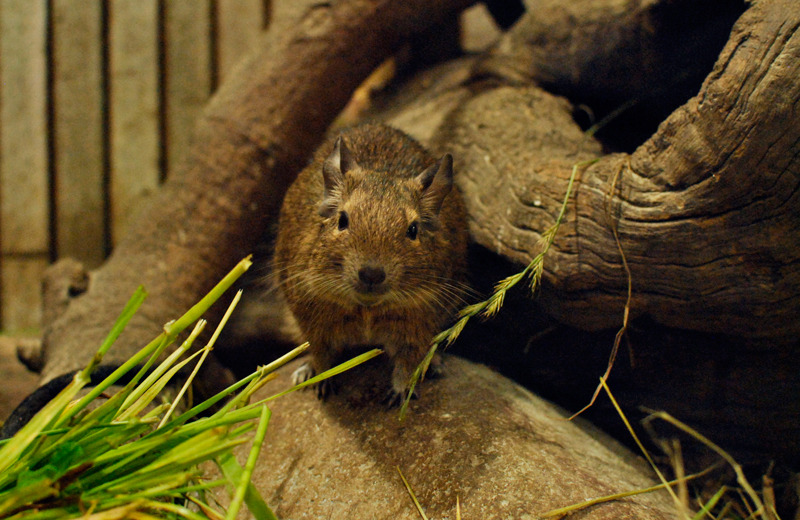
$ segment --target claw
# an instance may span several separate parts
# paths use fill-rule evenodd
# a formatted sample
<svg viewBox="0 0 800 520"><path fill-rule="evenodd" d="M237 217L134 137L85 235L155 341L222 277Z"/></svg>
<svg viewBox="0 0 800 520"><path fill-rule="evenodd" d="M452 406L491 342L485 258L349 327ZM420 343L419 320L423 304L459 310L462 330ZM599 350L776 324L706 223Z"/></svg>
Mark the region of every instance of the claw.
<svg viewBox="0 0 800 520"><path fill-rule="evenodd" d="M328 397L332 395L336 395L338 390L337 385L330 379L325 379L316 385L317 394L317 398L322 401L325 401Z"/></svg>
<svg viewBox="0 0 800 520"><path fill-rule="evenodd" d="M292 373L292 384L297 385L309 380L316 375L315 371L310 362L305 362Z"/></svg>
<svg viewBox="0 0 800 520"><path fill-rule="evenodd" d="M393 408L400 407L406 399L407 393L406 389L398 390L392 387L387 393L382 402L389 409ZM418 399L418 395L415 390L411 395L411 399Z"/></svg>
<svg viewBox="0 0 800 520"><path fill-rule="evenodd" d="M444 361L437 355L431 362L425 375L425 379L438 379L444 377L445 371L444 365Z"/></svg>
<svg viewBox="0 0 800 520"><path fill-rule="evenodd" d="M311 364L312 363L306 362L295 370L292 375L292 384L297 385L303 383L314 377L317 373ZM337 388L335 383L329 378L311 386L316 389L317 398L322 401L325 401L328 397L337 393Z"/></svg>

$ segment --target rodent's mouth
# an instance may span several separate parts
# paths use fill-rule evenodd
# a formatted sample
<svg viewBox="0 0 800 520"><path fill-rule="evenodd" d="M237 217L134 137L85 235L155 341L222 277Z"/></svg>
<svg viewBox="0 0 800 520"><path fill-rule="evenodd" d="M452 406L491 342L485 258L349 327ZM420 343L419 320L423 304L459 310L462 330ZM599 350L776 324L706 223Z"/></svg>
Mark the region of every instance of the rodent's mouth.
<svg viewBox="0 0 800 520"><path fill-rule="evenodd" d="M380 303L381 299L379 295L358 295L356 299L359 304L366 307L370 307Z"/></svg>
<svg viewBox="0 0 800 520"><path fill-rule="evenodd" d="M356 286L353 294L358 304L365 306L373 306L380 303L384 300L384 295L388 292L388 288L385 286L371 288L359 286Z"/></svg>

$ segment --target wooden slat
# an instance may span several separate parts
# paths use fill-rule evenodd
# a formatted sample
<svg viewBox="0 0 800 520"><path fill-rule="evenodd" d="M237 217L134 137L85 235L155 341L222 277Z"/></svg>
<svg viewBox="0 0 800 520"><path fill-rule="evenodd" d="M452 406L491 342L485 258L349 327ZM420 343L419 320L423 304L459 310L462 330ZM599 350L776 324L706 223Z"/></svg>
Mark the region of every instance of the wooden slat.
<svg viewBox="0 0 800 520"><path fill-rule="evenodd" d="M159 90L159 23L158 2L154 0L110 0L109 5L109 97L110 151L109 198L112 242L118 241L138 208L160 183Z"/></svg>
<svg viewBox="0 0 800 520"><path fill-rule="evenodd" d="M46 255L18 256L4 256L2 264L2 271L3 281L0 296L2 303L2 323L4 332L28 334L37 331L41 326L41 281L45 270L49 264L49 259Z"/></svg>
<svg viewBox="0 0 800 520"><path fill-rule="evenodd" d="M52 43L54 151L56 255L60 257L68 256L78 259L91 268L100 264L105 256L104 207L104 171L102 53L102 11L100 2L84 2L72 0L52 0Z"/></svg>
<svg viewBox="0 0 800 520"><path fill-rule="evenodd" d="M46 0L4 0L0 5L0 255L0 324L5 330L12 331L38 326L40 313L40 275L49 258L49 196L47 135Z"/></svg>
<svg viewBox="0 0 800 520"><path fill-rule="evenodd" d="M2 191L0 227L3 253L43 253L48 251L49 242L48 233L49 206L48 201L47 118L46 103L46 22L45 1L16 0L2 2L0 33L0 79L0 170Z"/></svg>
<svg viewBox="0 0 800 520"><path fill-rule="evenodd" d="M217 0L216 7L217 29L217 72L219 81L223 81L229 75L231 70L254 48L264 28L265 16L265 5L264 0Z"/></svg>
<svg viewBox="0 0 800 520"><path fill-rule="evenodd" d="M171 0L164 3L165 69L165 98L167 171L168 175L175 171L185 153L198 115L208 99L211 90L212 76L210 35L211 19L211 3L207 0Z"/></svg>

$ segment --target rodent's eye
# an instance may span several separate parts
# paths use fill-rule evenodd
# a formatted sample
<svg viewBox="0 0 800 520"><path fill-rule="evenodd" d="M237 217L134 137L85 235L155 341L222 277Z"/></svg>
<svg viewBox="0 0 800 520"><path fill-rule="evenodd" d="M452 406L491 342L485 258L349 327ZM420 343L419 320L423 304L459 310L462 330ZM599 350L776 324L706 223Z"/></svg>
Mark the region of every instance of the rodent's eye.
<svg viewBox="0 0 800 520"><path fill-rule="evenodd" d="M339 213L338 226L338 230L341 231L347 229L349 226L349 218L346 212L342 211Z"/></svg>
<svg viewBox="0 0 800 520"><path fill-rule="evenodd" d="M406 232L406 236L410 239L412 240L416 240L418 235L418 226L417 222L413 222L408 228Z"/></svg>

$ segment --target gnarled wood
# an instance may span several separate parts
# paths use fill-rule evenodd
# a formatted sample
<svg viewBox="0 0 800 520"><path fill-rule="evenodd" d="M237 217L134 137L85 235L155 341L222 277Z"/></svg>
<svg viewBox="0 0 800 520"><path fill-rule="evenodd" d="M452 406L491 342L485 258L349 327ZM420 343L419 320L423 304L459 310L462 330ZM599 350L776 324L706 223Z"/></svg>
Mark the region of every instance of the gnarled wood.
<svg viewBox="0 0 800 520"><path fill-rule="evenodd" d="M505 35L500 45L490 52L480 69L503 77L535 82L550 92L566 96L578 103L584 103L601 112L635 101L641 102L641 111L663 117L696 92L696 85L705 78L729 36L730 27L746 8L742 0L640 0L636 1L600 0L577 0L567 3L556 0L537 0L531 7L528 14Z"/></svg>
<svg viewBox="0 0 800 520"><path fill-rule="evenodd" d="M800 14L785 2L758 2L736 23L729 41L699 93L662 123L657 132L632 154L606 154L571 121L569 106L536 89L506 88L462 96L459 106L443 115L434 140L452 151L468 203L473 237L489 249L518 262L527 264L539 251L538 238L555 221L573 164L593 157L601 159L581 172L567 218L545 263L544 305L562 321L586 329L620 326L628 282L612 229L618 229L621 248L631 269L634 315L648 314L664 325L757 338L792 339L800 332L800 245L800 125L795 117L800 99Z"/></svg>
<svg viewBox="0 0 800 520"><path fill-rule="evenodd" d="M635 290L631 308L668 325L752 337L795 337L800 331L800 273L796 267L800 258L800 206L797 195L800 184L800 125L794 115L800 102L800 30L800 14L785 2L759 2L734 27L731 38L698 95L671 115L653 136L630 157L611 156L590 167L582 177L576 201L577 221L571 225L553 264L551 279L569 298L554 298L550 307L563 318L575 317L592 326L590 314L597 314L597 325L603 324L603 313L591 312L612 303L608 293L616 287L619 308L626 283L612 235L599 227L610 220L618 227L621 245L630 266ZM618 174L611 202L607 197Z"/></svg>

